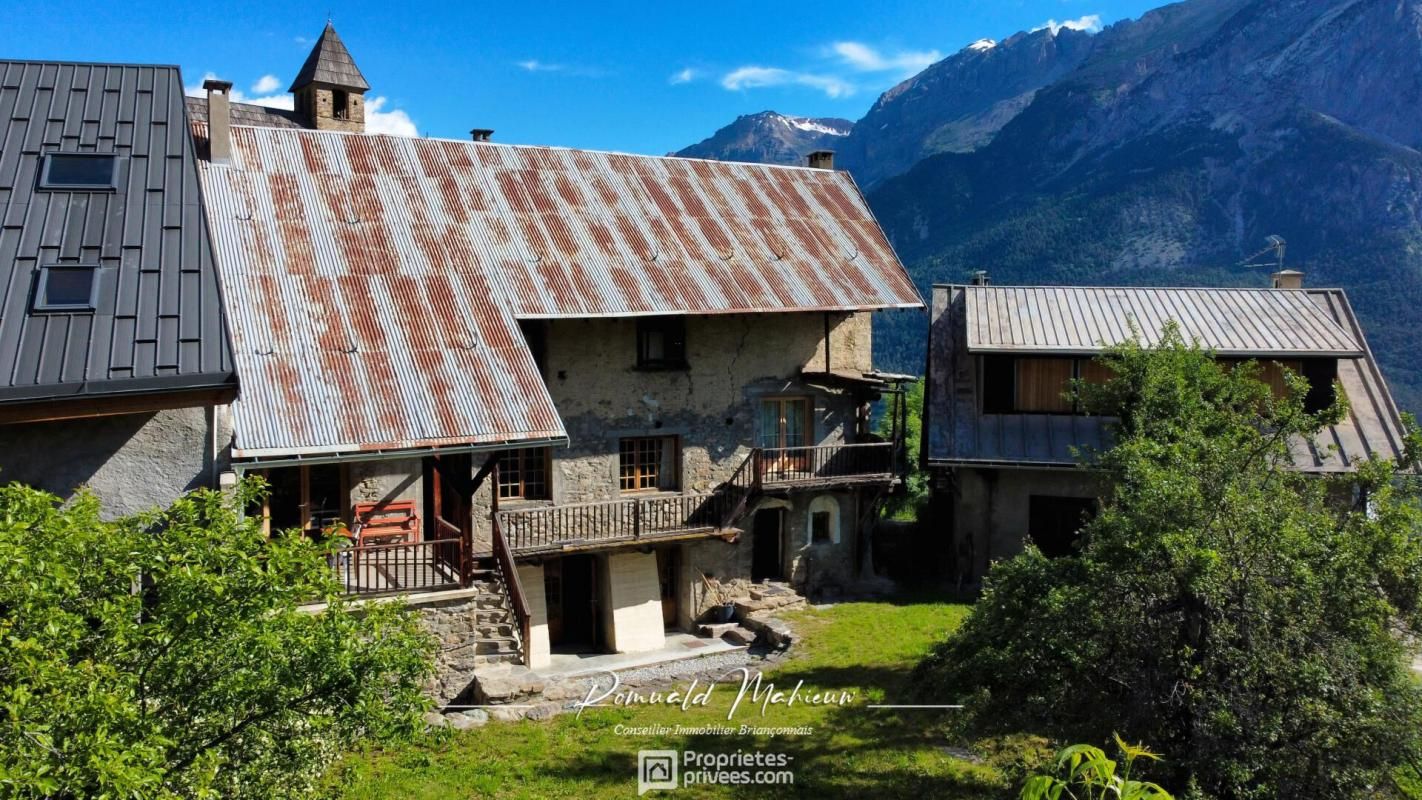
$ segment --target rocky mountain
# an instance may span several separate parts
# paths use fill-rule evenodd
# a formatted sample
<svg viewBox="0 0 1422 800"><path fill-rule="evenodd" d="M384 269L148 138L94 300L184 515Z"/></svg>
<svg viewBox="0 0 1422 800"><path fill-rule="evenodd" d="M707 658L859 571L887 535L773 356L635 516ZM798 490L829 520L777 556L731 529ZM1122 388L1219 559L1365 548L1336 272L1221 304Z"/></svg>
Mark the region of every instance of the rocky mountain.
<svg viewBox="0 0 1422 800"><path fill-rule="evenodd" d="M783 115L773 111L741 116L706 139L676 152L678 156L734 161L804 165L807 154L817 150L837 150L839 142L849 135L854 123L847 120L832 118L808 118Z"/></svg>
<svg viewBox="0 0 1422 800"><path fill-rule="evenodd" d="M1039 89L1056 81L1080 65L1092 51L1093 35L1069 28L1018 33L999 43L985 38L936 63L884 93L839 146L837 162L852 172L861 186L871 187L885 178L902 173L927 156L947 152L971 152L990 142L997 132L1029 104Z"/></svg>
<svg viewBox="0 0 1422 800"><path fill-rule="evenodd" d="M924 293L934 282L963 281L973 269L987 269L998 283L1181 285L1266 285L1266 270L1240 265L1271 234L1288 240L1288 266L1306 271L1306 285L1345 287L1401 405L1422 411L1422 364L1413 355L1422 315L1422 0L1185 0L1111 26L1094 36L1068 30L1021 33L997 43L980 41L886 92L837 144L838 164L852 171ZM923 318L889 313L876 327L875 352L886 369L914 372L923 368Z"/></svg>
<svg viewBox="0 0 1422 800"><path fill-rule="evenodd" d="M1290 266L1307 271L1306 283L1347 288L1398 399L1405 407L1422 408L1422 368L1411 354L1422 319L1422 72L1422 0L1190 0L1104 30L1078 68L1043 89L984 146L972 152L933 155L877 187L868 198L919 283L963 279L971 268L986 268L998 282L1263 285L1264 275L1237 264L1272 233L1288 239ZM880 337L904 365L921 365L920 334L891 321Z"/></svg>

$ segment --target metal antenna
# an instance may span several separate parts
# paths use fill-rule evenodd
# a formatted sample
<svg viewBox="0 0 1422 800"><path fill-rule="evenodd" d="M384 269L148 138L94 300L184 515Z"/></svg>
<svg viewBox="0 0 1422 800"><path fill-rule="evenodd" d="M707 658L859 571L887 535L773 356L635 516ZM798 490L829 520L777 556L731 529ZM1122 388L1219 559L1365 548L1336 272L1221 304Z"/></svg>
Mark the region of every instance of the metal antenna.
<svg viewBox="0 0 1422 800"><path fill-rule="evenodd" d="M1287 243L1283 238L1277 235L1270 235L1265 238L1266 243L1265 247L1241 260L1237 265L1244 268L1265 267L1272 267L1277 271L1283 271L1284 261ZM1270 251L1274 251L1275 259L1274 263L1262 262L1248 263Z"/></svg>

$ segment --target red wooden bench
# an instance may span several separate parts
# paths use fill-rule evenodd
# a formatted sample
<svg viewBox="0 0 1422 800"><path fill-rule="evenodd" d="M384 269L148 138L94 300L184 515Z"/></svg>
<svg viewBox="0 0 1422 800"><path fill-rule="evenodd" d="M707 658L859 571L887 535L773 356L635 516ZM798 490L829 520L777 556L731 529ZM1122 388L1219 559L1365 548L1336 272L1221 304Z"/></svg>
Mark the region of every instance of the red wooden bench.
<svg viewBox="0 0 1422 800"><path fill-rule="evenodd" d="M414 542L420 537L419 518L414 501L399 501L384 503L357 503L354 512L355 521L354 534L358 546Z"/></svg>

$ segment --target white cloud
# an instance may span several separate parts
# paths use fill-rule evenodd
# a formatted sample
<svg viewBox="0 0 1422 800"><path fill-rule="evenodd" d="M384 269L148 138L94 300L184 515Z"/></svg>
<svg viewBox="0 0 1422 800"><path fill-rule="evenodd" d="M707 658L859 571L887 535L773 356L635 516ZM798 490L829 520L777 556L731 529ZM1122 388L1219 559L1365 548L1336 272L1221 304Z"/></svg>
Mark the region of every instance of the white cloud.
<svg viewBox="0 0 1422 800"><path fill-rule="evenodd" d="M688 67L675 72L669 79L669 83L673 85L685 84L695 80L700 77L700 72L692 68Z"/></svg>
<svg viewBox="0 0 1422 800"><path fill-rule="evenodd" d="M413 137L418 136L417 125L404 109L384 110L390 100L383 96L367 97L365 108L366 132ZM290 94L274 94L258 96L250 96L235 87L231 94L231 101L285 110L294 110L294 97ZM199 85L185 87L185 92L188 96L205 97L206 93ZM268 78L276 79L268 74L253 85L254 92L266 83ZM214 72L204 73L203 81L217 77Z"/></svg>
<svg viewBox="0 0 1422 800"><path fill-rule="evenodd" d="M1100 14L1091 14L1082 16L1076 19L1059 22L1052 18L1043 24L1032 29L1033 32L1045 29L1050 29L1054 35L1063 28L1094 33L1101 31L1103 27Z"/></svg>
<svg viewBox="0 0 1422 800"><path fill-rule="evenodd" d="M251 90L255 95L265 95L277 91L281 86L281 82L275 75L267 74L261 77L252 85Z"/></svg>
<svg viewBox="0 0 1422 800"><path fill-rule="evenodd" d="M525 70L531 72L545 72L560 71L564 69L563 65L546 63L536 59L528 59L522 61L516 62L516 65Z"/></svg>
<svg viewBox="0 0 1422 800"><path fill-rule="evenodd" d="M395 109L388 111L383 111L388 99L382 95L367 100L365 109L366 113L366 131L372 133L382 133L392 135L414 137L418 135L417 127L409 115L402 109Z"/></svg>
<svg viewBox="0 0 1422 800"><path fill-rule="evenodd" d="M735 90L795 85L810 87L823 92L830 98L839 98L854 94L855 88L853 84L837 76L788 70L780 68L755 66L740 67L724 75L721 80L721 85L728 90Z"/></svg>
<svg viewBox="0 0 1422 800"><path fill-rule="evenodd" d="M830 50L844 64L858 71L867 72L895 71L912 76L943 57L939 50L919 51L900 51L887 54L860 42L848 41L840 41L832 44Z"/></svg>

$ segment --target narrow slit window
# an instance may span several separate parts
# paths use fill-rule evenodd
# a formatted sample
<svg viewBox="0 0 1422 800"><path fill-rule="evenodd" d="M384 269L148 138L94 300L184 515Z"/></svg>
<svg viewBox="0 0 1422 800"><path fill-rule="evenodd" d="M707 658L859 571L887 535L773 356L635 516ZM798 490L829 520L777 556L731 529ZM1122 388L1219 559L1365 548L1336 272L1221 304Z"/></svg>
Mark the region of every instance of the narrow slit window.
<svg viewBox="0 0 1422 800"><path fill-rule="evenodd" d="M49 266L41 268L33 303L33 310L45 312L94 312L97 306L98 268L94 266Z"/></svg>
<svg viewBox="0 0 1422 800"><path fill-rule="evenodd" d="M45 156L41 171L40 188L57 189L85 189L112 190L117 188L118 168L118 157L111 154L94 154L52 153Z"/></svg>
<svg viewBox="0 0 1422 800"><path fill-rule="evenodd" d="M349 97L347 92L340 90L333 90L333 116L337 119L347 119L349 116Z"/></svg>

